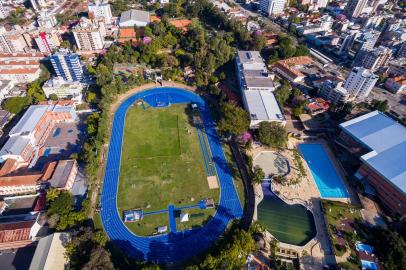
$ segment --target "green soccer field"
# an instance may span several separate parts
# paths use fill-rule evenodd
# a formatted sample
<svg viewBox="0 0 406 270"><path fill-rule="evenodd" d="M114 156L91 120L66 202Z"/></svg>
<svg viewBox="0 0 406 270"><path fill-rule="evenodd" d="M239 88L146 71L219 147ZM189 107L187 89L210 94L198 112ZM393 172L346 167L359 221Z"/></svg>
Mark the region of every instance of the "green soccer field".
<svg viewBox="0 0 406 270"><path fill-rule="evenodd" d="M120 214L125 210L137 208L141 208L146 212L167 209L169 204L173 204L177 207L196 204L200 199L213 198L217 203L219 198L219 189L212 190L208 189L207 176L197 135L195 128L190 125L186 111L187 105L179 104L164 108L149 108L145 110L140 106L134 106L129 109L126 115L118 193L117 198L118 209ZM168 220L164 214L146 216L141 222L126 223L127 227L138 235L149 235L155 232L157 226L168 225ZM200 226L205 220L202 215L196 215L188 223L188 227ZM204 212L204 218L214 214L214 209L198 210Z"/></svg>

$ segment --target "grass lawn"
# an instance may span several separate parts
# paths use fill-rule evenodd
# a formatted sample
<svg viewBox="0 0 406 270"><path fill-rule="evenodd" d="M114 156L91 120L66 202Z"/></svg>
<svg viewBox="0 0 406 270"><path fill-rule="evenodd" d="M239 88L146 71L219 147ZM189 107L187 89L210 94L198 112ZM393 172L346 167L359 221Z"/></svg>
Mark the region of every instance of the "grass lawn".
<svg viewBox="0 0 406 270"><path fill-rule="evenodd" d="M358 207L350 204L346 204L341 202L330 201L326 200L322 200L323 210L324 208L324 214L328 223L328 232L333 246L334 252L336 256L341 257L350 249L353 258L357 257L355 249L355 243L359 237L355 232L354 224L357 219L361 219L360 211ZM348 260L344 263L348 269L359 269L359 264L357 260Z"/></svg>
<svg viewBox="0 0 406 270"><path fill-rule="evenodd" d="M138 222L135 222L125 223L128 228L139 235L151 235L157 232L157 227L162 226L167 226L168 228L168 233L169 231L169 221L168 214L169 213L166 212L162 213L151 215L144 216L142 220Z"/></svg>
<svg viewBox="0 0 406 270"><path fill-rule="evenodd" d="M187 222L180 222L180 217L176 217L177 230L185 230L192 229L198 227L202 225L207 221L214 215L215 209L205 209L203 210L198 208L195 208L191 209L186 209L182 210L182 213L188 213L189 215L189 221ZM198 224L200 225L195 225Z"/></svg>
<svg viewBox="0 0 406 270"><path fill-rule="evenodd" d="M127 113L125 122L118 195L117 201L119 213L126 209L142 208L147 211L167 209L169 204L179 206L195 204L200 200L206 198L213 198L217 203L219 198L219 190L209 190L207 180L207 176L197 135L196 129L189 124L186 112L187 104L179 104L164 108L150 108L145 110L137 106L130 108ZM134 232L141 235L149 234L158 224L154 221L156 214L145 220L144 226L127 225ZM197 218L194 225L200 225Z"/></svg>

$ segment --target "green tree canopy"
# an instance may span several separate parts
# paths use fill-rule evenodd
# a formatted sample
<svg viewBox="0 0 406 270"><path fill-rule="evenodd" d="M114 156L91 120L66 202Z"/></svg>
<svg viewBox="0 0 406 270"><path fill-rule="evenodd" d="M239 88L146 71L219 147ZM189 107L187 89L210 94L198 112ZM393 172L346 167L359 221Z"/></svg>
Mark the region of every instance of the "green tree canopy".
<svg viewBox="0 0 406 270"><path fill-rule="evenodd" d="M26 108L31 104L31 97L27 96L26 97L22 97L16 96L18 97L12 97L8 98L4 101L2 105L3 109L4 109L10 112L10 113L17 114Z"/></svg>
<svg viewBox="0 0 406 270"><path fill-rule="evenodd" d="M248 113L245 110L230 103L225 103L221 108L223 116L218 125L219 129L223 132L228 133L235 135L239 135L245 132L249 127L250 121Z"/></svg>
<svg viewBox="0 0 406 270"><path fill-rule="evenodd" d="M255 184L261 184L263 181L265 177L265 174L261 167L257 166L256 165L253 169L252 176L252 183Z"/></svg>
<svg viewBox="0 0 406 270"><path fill-rule="evenodd" d="M285 146L287 141L287 133L285 127L283 127L280 123L276 122L265 122L265 121L260 123L259 128L259 141L264 144L268 146L276 147L277 148L281 148Z"/></svg>

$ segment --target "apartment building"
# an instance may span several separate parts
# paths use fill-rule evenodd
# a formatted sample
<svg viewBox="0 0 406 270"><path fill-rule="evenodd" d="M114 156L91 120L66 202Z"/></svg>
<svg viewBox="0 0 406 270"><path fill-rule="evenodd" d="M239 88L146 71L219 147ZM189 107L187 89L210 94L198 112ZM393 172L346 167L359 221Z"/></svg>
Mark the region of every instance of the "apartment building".
<svg viewBox="0 0 406 270"><path fill-rule="evenodd" d="M12 53L14 54L6 53L0 53L0 80L11 80L14 84L27 83L31 82L39 78L41 72L40 65L40 60L45 56L40 53Z"/></svg>
<svg viewBox="0 0 406 270"><path fill-rule="evenodd" d="M344 14L350 19L355 17L359 17L363 12L366 6L367 6L368 0L350 0L347 4L344 10Z"/></svg>
<svg viewBox="0 0 406 270"><path fill-rule="evenodd" d="M62 78L66 81L80 81L83 79L83 75L84 71L81 63L79 55L72 53L66 49L62 49L52 55L51 55L50 59L54 70L57 76Z"/></svg>
<svg viewBox="0 0 406 270"><path fill-rule="evenodd" d="M374 74L371 70L360 67L354 67L344 83L343 86L348 92L351 99L362 100L366 98L369 94L375 85L379 78L378 76Z"/></svg>
<svg viewBox="0 0 406 270"><path fill-rule="evenodd" d="M8 32L4 26L0 26L0 53L13 53L24 52L28 47L28 45L23 35L23 31L19 29L14 29L9 31Z"/></svg>
<svg viewBox="0 0 406 270"><path fill-rule="evenodd" d="M51 95L56 95L60 99L70 99L77 103L81 103L83 97L82 93L84 85L78 81L67 81L60 77L54 77L43 84L42 88L47 98L50 98Z"/></svg>
<svg viewBox="0 0 406 270"><path fill-rule="evenodd" d="M98 18L103 18L105 24L109 25L113 22L110 4L108 4L108 1L101 1L97 0L93 3L88 4L89 17Z"/></svg>
<svg viewBox="0 0 406 270"><path fill-rule="evenodd" d="M258 128L260 122L264 121L273 122L278 122L284 125L286 122L278 103L273 93L275 87L271 77L263 59L258 51L238 51L236 59L236 70L245 109L249 112L250 118L250 128Z"/></svg>
<svg viewBox="0 0 406 270"><path fill-rule="evenodd" d="M383 46L379 46L370 51L366 52L361 58L358 63L365 68L372 70L370 71L375 71L381 67L385 66L392 55L392 50L388 48Z"/></svg>
<svg viewBox="0 0 406 270"><path fill-rule="evenodd" d="M37 19L37 23L39 27L44 28L51 28L55 27L58 23L55 15L46 11L44 11L40 13L40 15Z"/></svg>
<svg viewBox="0 0 406 270"><path fill-rule="evenodd" d="M81 18L79 24L74 27L72 31L74 36L75 40L77 46L80 51L97 51L103 49L105 42L104 38L106 33L105 23L101 20L90 20L86 18Z"/></svg>
<svg viewBox="0 0 406 270"><path fill-rule="evenodd" d="M273 16L281 14L283 14L285 7L287 3L286 0L260 0L260 9L261 11L269 16Z"/></svg>
<svg viewBox="0 0 406 270"><path fill-rule="evenodd" d="M349 96L349 94L347 90L342 86L342 82L340 82L336 83L328 80L329 81L324 82L322 86L320 87L319 94L320 96L336 105L343 104L348 100Z"/></svg>
<svg viewBox="0 0 406 270"><path fill-rule="evenodd" d="M37 31L31 33L31 36L40 52L48 55L52 54L53 51L57 50L60 46L61 42L61 38L58 31L55 29L51 30Z"/></svg>

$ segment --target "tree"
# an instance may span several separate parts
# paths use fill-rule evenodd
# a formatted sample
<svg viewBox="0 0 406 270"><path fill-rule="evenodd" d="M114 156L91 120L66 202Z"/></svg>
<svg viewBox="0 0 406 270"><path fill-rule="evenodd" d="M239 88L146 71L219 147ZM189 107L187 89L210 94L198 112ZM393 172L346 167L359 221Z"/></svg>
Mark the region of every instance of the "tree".
<svg viewBox="0 0 406 270"><path fill-rule="evenodd" d="M388 100L384 100L380 101L380 100L373 99L371 102L371 107L375 110L382 111L380 112L385 112L389 110Z"/></svg>
<svg viewBox="0 0 406 270"><path fill-rule="evenodd" d="M230 133L233 135L239 135L245 132L249 128L250 122L249 115L245 110L230 103L225 103L221 108L223 116L218 125L219 130L226 133Z"/></svg>
<svg viewBox="0 0 406 270"><path fill-rule="evenodd" d="M382 227L377 226L375 227L371 227L368 233L370 243L376 250L376 252L382 264L384 269L390 270L401 269L405 269L406 261L406 243L398 233Z"/></svg>
<svg viewBox="0 0 406 270"><path fill-rule="evenodd" d="M257 165L253 168L252 177L252 183L255 184L261 184L265 178L265 174L262 169L262 168Z"/></svg>
<svg viewBox="0 0 406 270"><path fill-rule="evenodd" d="M300 45L296 47L295 56L306 56L310 55L310 52L307 46L303 45Z"/></svg>
<svg viewBox="0 0 406 270"><path fill-rule="evenodd" d="M38 81L36 81L28 85L27 91L27 95L31 97L32 98L32 102L35 104L39 102L47 100L46 99L46 97Z"/></svg>
<svg viewBox="0 0 406 270"><path fill-rule="evenodd" d="M281 86L277 89L276 89L274 93L279 105L283 107L284 105L288 100L291 94L291 88L289 82L285 80L283 80Z"/></svg>
<svg viewBox="0 0 406 270"><path fill-rule="evenodd" d="M58 96L55 94L53 93L49 95L49 98L54 101L58 100Z"/></svg>
<svg viewBox="0 0 406 270"><path fill-rule="evenodd" d="M265 121L260 123L259 128L259 141L263 144L274 147L279 148L281 148L285 146L287 141L287 133L285 127L283 127L280 123L276 122L265 122Z"/></svg>
<svg viewBox="0 0 406 270"><path fill-rule="evenodd" d="M12 97L8 98L4 101L2 105L3 109L4 109L10 112L10 113L17 114L26 108L31 104L31 98L28 96L24 97L20 97L19 96L15 97Z"/></svg>
<svg viewBox="0 0 406 270"><path fill-rule="evenodd" d="M102 269L104 270L115 269L113 264L111 260L111 254L107 250L100 246L95 246L91 251L89 260L87 262L83 267L84 270Z"/></svg>
<svg viewBox="0 0 406 270"><path fill-rule="evenodd" d="M46 196L46 201L49 203L53 201L60 195L61 191L55 188L52 188L48 190Z"/></svg>

